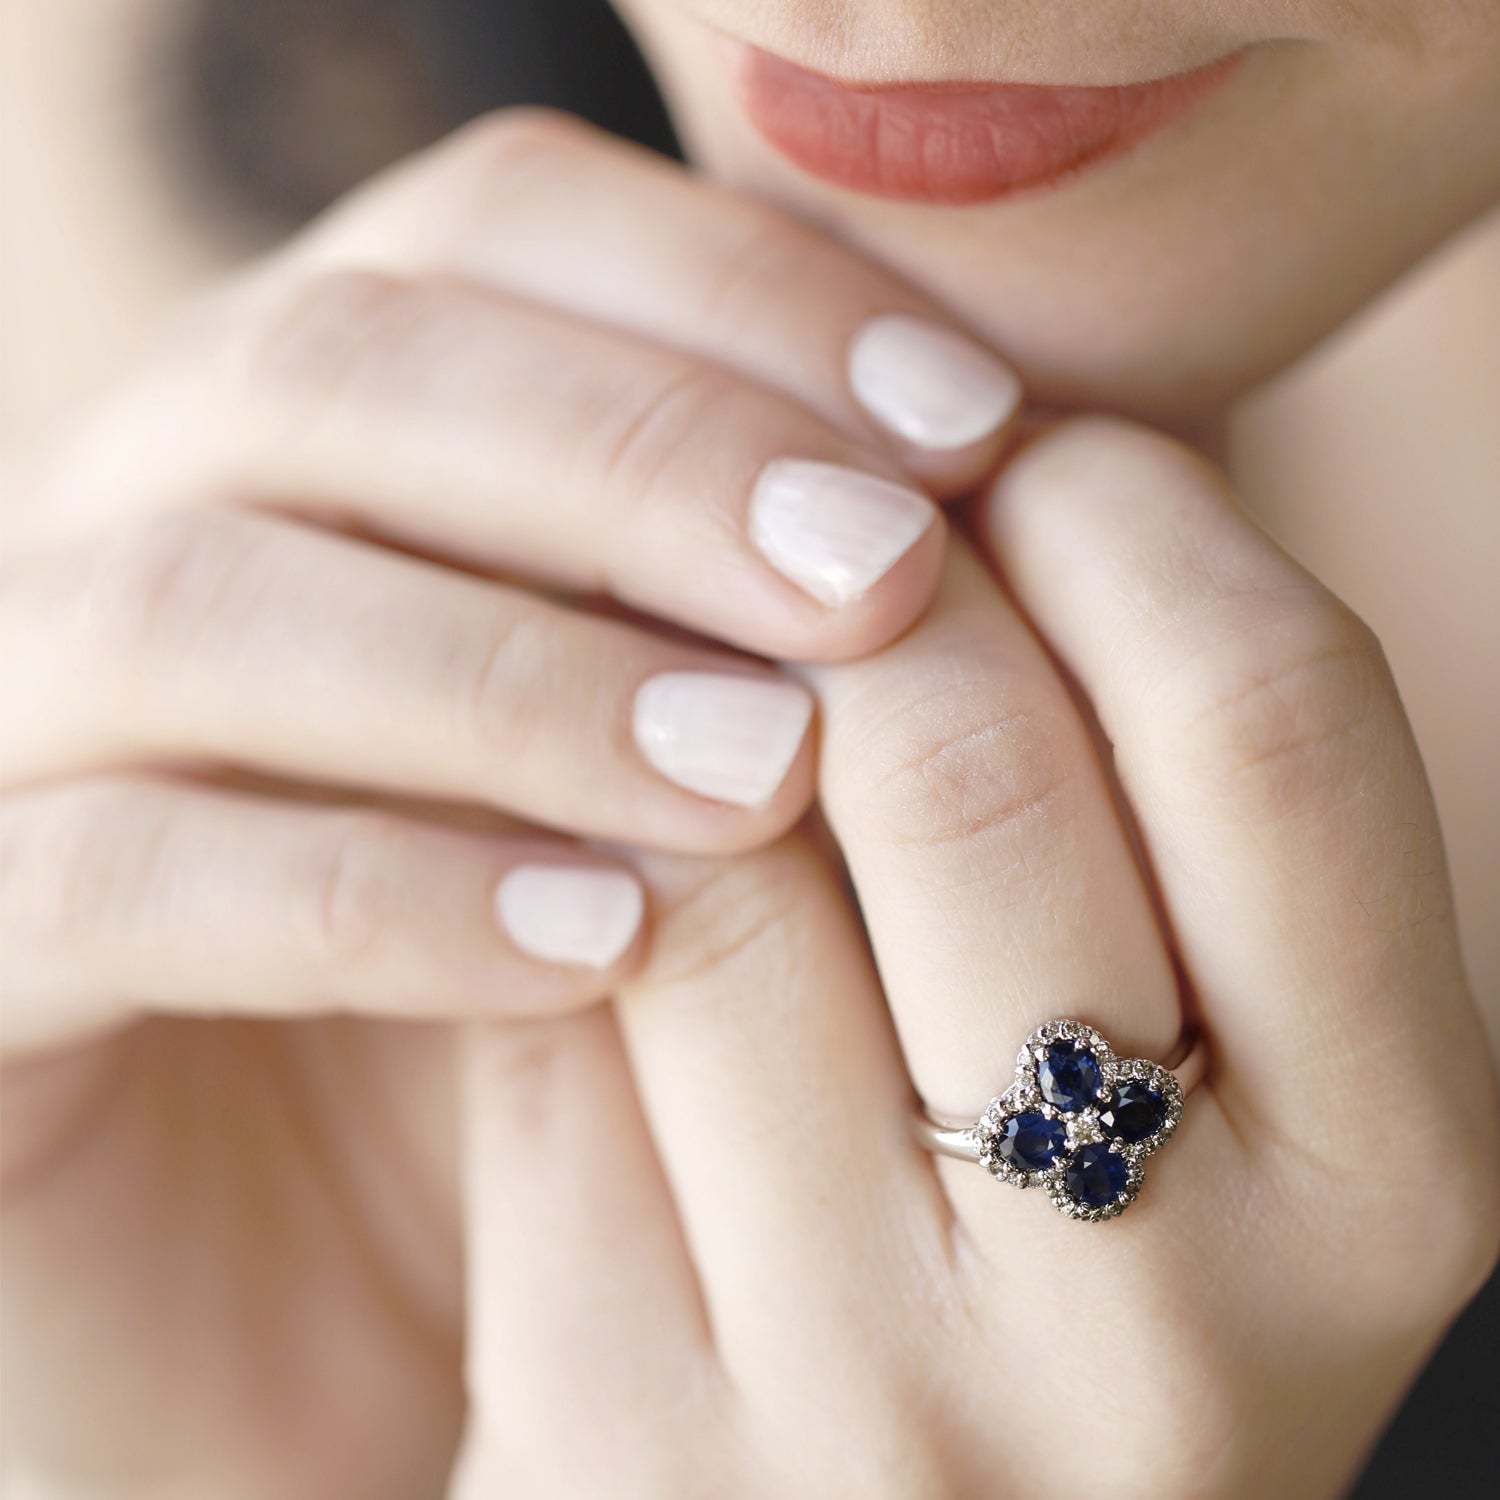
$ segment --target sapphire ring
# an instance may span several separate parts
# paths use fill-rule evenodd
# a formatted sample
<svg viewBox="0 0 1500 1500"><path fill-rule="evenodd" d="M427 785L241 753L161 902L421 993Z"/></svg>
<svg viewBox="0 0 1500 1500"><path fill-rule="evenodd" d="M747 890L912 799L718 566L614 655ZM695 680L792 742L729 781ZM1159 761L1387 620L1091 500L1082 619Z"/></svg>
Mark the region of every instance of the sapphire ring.
<svg viewBox="0 0 1500 1500"><path fill-rule="evenodd" d="M1201 1041L1194 1040L1174 1066L1118 1057L1098 1030L1076 1021L1058 1018L1034 1030L1018 1056L1014 1083L990 1103L976 1122L959 1124L924 1114L917 1121L918 1139L931 1151L982 1165L998 1179L1021 1188L1039 1187L1066 1217L1091 1222L1116 1217L1140 1193L1146 1158L1167 1142L1180 1124L1185 1097L1204 1074L1205 1056Z"/></svg>

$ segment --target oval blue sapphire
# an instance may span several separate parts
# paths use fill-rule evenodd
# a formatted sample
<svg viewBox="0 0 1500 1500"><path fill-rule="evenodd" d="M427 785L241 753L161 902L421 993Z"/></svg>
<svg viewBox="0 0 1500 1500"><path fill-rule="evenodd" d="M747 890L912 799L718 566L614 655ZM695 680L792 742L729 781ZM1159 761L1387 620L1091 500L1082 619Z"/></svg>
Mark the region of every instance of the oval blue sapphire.
<svg viewBox="0 0 1500 1500"><path fill-rule="evenodd" d="M1160 1129L1166 1118L1166 1106L1161 1094L1142 1081L1128 1081L1113 1089L1099 1117L1100 1125L1105 1134L1129 1144L1135 1144L1146 1140Z"/></svg>
<svg viewBox="0 0 1500 1500"><path fill-rule="evenodd" d="M1076 1111L1095 1104L1104 1081L1098 1062L1085 1045L1071 1041L1058 1041L1047 1046L1038 1066L1038 1083L1044 1098L1060 1110Z"/></svg>
<svg viewBox="0 0 1500 1500"><path fill-rule="evenodd" d="M995 1151L1000 1159L1022 1171L1039 1172L1053 1166L1066 1147L1066 1131L1062 1124L1038 1112L1026 1112L1009 1117L1004 1122L996 1138Z"/></svg>
<svg viewBox="0 0 1500 1500"><path fill-rule="evenodd" d="M1126 1187L1128 1182L1128 1165L1124 1158L1100 1142L1081 1147L1068 1163L1064 1176L1065 1188L1074 1201L1087 1208L1100 1209L1112 1203Z"/></svg>

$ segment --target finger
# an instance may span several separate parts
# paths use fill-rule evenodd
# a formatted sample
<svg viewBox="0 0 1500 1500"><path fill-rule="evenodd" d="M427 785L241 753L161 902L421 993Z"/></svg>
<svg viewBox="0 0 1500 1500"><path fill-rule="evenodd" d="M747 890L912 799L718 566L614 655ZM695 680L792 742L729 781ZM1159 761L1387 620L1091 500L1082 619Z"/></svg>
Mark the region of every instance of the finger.
<svg viewBox="0 0 1500 1500"><path fill-rule="evenodd" d="M467 1036L463 1098L466 1250L469 1313L466 1346L469 1429L454 1495L472 1500L504 1493L602 1493L650 1496L688 1492L695 1455L655 1439L663 1410L671 1410L685 1432L707 1424L717 1386L712 1346L694 1271L635 1093L612 1015L603 1008L580 1016L504 1027L474 1027ZM579 1400L587 1405L587 1442L575 1440Z"/></svg>
<svg viewBox="0 0 1500 1500"><path fill-rule="evenodd" d="M569 831L690 849L732 849L764 842L801 815L811 791L810 699L804 689L757 667L570 610L376 547L271 517L212 510L159 519L105 547L80 548L29 561L0 590L0 688L17 711L0 739L7 779L53 776L129 761L197 757L313 781L478 801Z"/></svg>
<svg viewBox="0 0 1500 1500"><path fill-rule="evenodd" d="M1361 1119L1365 1102L1400 1082L1441 1077L1455 1099L1480 1081L1480 1047L1456 950L1438 825L1419 758L1388 671L1370 631L1237 512L1222 480L1197 457L1161 438L1116 422L1067 424L1035 443L1003 478L988 513L995 548L1020 598L1088 694L1113 745L1120 777L1138 816L1183 960L1215 1036L1223 1074L1242 1103L1319 1135Z"/></svg>
<svg viewBox="0 0 1500 1500"><path fill-rule="evenodd" d="M926 603L939 565L944 533L936 508L886 461L788 400L701 360L462 282L407 282L359 272L256 284L193 328L150 375L98 421L83 470L66 469L44 521L92 527L102 507L138 513L238 499L309 509L468 565L612 596L647 613L774 657L860 655L900 632Z"/></svg>
<svg viewBox="0 0 1500 1500"><path fill-rule="evenodd" d="M845 430L892 449L906 470L940 493L961 493L991 468L1021 399L1017 375L915 289L787 214L691 174L675 164L563 115L519 109L480 122L379 180L291 252L316 264L369 266L410 274L452 273L494 284L714 360L785 393Z"/></svg>
<svg viewBox="0 0 1500 1500"><path fill-rule="evenodd" d="M1009 1080L1018 1048L1035 1026L1063 1015L1095 1024L1124 1055L1162 1057L1176 1041L1182 1021L1172 971L1152 910L1088 733L1044 650L970 550L955 544L933 611L901 641L868 661L810 671L823 708L822 795L829 822L849 864L913 1080L929 1107L971 1119Z"/></svg>
<svg viewBox="0 0 1500 1500"><path fill-rule="evenodd" d="M910 1094L860 928L827 863L800 837L726 863L649 859L644 867L653 909L653 959L618 995L620 1021L640 1091L703 1286L718 1347L733 1377L764 1376L769 1388L791 1392L786 1346L776 1330L797 1326L806 1338L797 1347L865 1348L854 1333L875 1323L870 1300L909 1273L914 1255L941 1256L939 1200L928 1163L913 1149L909 1127ZM850 1390L861 1388L862 1372L850 1369Z"/></svg>
<svg viewBox="0 0 1500 1500"><path fill-rule="evenodd" d="M110 778L13 794L0 803L0 948L5 970L3 1024L7 1053L54 1044L152 1012L292 1018L327 1012L428 1019L450 1016L552 1014L598 1000L638 957L644 897L629 871L558 842L534 837L479 838L371 812L312 807L144 779Z"/></svg>

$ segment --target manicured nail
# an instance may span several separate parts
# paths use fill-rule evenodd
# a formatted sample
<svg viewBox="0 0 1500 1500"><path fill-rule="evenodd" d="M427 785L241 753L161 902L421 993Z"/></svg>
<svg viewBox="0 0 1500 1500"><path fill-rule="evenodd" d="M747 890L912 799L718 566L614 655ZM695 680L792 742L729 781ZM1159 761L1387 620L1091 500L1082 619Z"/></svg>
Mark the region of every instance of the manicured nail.
<svg viewBox="0 0 1500 1500"><path fill-rule="evenodd" d="M806 734L814 705L808 691L793 683L709 672L672 672L649 678L636 693L633 725L636 742L651 765L675 783L710 799L754 808L767 802L784 780Z"/></svg>
<svg viewBox="0 0 1500 1500"><path fill-rule="evenodd" d="M642 889L636 878L622 871L549 864L521 864L508 871L496 889L495 904L500 923L516 947L530 956L549 962L605 969L615 962L630 945L640 927L645 904Z"/></svg>
<svg viewBox="0 0 1500 1500"><path fill-rule="evenodd" d="M897 562L932 525L937 510L921 493L864 472L830 464L780 458L767 465L757 481L750 508L751 539L776 569L823 604L843 605L861 596Z"/></svg>
<svg viewBox="0 0 1500 1500"><path fill-rule="evenodd" d="M1024 394L1018 375L985 349L952 329L914 316L893 314L872 318L859 329L849 347L849 379L856 398L876 420L914 446L940 451L962 448L991 435L1011 417Z"/></svg>

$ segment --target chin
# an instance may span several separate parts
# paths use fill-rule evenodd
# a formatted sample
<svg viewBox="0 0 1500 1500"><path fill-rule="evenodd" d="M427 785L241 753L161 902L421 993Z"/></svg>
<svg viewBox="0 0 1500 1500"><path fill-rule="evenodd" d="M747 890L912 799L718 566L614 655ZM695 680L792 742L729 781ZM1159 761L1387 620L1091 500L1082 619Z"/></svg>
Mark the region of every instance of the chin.
<svg viewBox="0 0 1500 1500"><path fill-rule="evenodd" d="M865 26L839 24L846 7L718 3L696 12L662 0L631 0L624 10L659 78L691 156L705 169L831 230L943 301L1019 367L1039 403L1109 410L1186 432L1204 424L1337 328L1433 248L1500 199L1500 11L1453 0L1367 6L1349 29L1350 5L1296 6L1301 28L1267 26L1259 4L1236 26L1232 6L1167 5L1159 30L1127 24L1136 6L1094 7L1080 38L1054 6L1040 7L1020 48L1006 49L1011 8L982 10L984 30L967 37L938 24L946 5L872 3ZM1099 21L1119 12L1118 36Z"/></svg>

